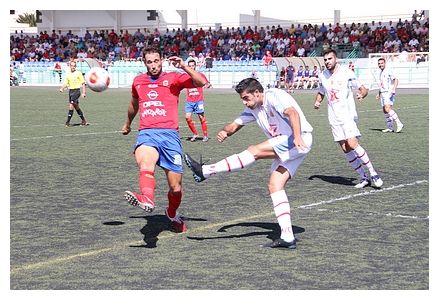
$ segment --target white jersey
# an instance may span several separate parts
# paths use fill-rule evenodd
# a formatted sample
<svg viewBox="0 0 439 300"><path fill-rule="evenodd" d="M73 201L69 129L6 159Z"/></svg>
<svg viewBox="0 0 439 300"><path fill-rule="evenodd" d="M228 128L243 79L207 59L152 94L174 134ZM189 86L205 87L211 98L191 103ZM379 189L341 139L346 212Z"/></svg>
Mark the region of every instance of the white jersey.
<svg viewBox="0 0 439 300"><path fill-rule="evenodd" d="M358 118L355 105L354 94L354 90L356 90L363 85L358 79L353 71L346 67L339 65L336 70L332 75L327 69L320 73L319 76L320 86L319 93L326 96L328 100L328 117L330 125L339 125L344 124L353 120L357 120Z"/></svg>
<svg viewBox="0 0 439 300"><path fill-rule="evenodd" d="M272 138L280 135L293 136L293 131L288 118L284 114L284 112L287 108L292 107L299 113L301 132L312 132L313 129L306 119L301 109L293 97L283 90L275 88L271 88L264 91L264 100L263 105L259 106L254 109L246 108L234 122L243 125L256 121L259 126L268 138Z"/></svg>
<svg viewBox="0 0 439 300"><path fill-rule="evenodd" d="M381 93L385 93L393 91L394 80L396 79L396 78L391 70L387 68L384 68L380 73L379 81L380 79L379 88Z"/></svg>

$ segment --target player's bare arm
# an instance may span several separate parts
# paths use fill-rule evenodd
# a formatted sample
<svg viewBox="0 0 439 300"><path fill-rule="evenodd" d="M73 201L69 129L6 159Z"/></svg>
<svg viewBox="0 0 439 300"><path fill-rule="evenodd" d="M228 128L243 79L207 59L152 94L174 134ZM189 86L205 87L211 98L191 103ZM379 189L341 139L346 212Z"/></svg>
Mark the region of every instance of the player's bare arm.
<svg viewBox="0 0 439 300"><path fill-rule="evenodd" d="M138 99L133 97L132 98L128 106L127 119L123 126L121 130L123 135L126 135L130 133L131 131L131 124L138 111Z"/></svg>
<svg viewBox="0 0 439 300"><path fill-rule="evenodd" d="M368 89L362 85L363 86L360 86L358 91L357 94L357 98L360 102L361 101L368 95Z"/></svg>
<svg viewBox="0 0 439 300"><path fill-rule="evenodd" d="M186 65L183 60L179 57L175 56L172 56L167 59L177 68L179 68L183 70L188 74L190 75L192 79L195 86L198 87L203 87L207 82L203 76L200 73Z"/></svg>
<svg viewBox="0 0 439 300"><path fill-rule="evenodd" d="M299 151L305 151L307 147L303 140L301 136L301 132L300 117L297 111L293 107L289 107L284 111L284 115L288 117L291 126L293 131L294 137L294 143L296 147L297 147Z"/></svg>
<svg viewBox="0 0 439 300"><path fill-rule="evenodd" d="M218 132L217 137L218 142L222 142L228 137L232 135L237 132L237 131L243 127L244 126L234 122L231 123L227 124L222 130Z"/></svg>
<svg viewBox="0 0 439 300"><path fill-rule="evenodd" d="M320 106L322 101L323 101L324 97L325 96L319 93L317 93L316 98L314 103L314 107L315 109L319 109Z"/></svg>

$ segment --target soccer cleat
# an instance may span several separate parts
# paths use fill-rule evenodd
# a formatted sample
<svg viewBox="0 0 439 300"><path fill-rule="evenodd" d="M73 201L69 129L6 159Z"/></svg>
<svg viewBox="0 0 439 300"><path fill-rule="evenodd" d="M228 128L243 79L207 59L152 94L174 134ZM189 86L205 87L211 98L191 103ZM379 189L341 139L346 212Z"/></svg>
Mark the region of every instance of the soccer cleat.
<svg viewBox="0 0 439 300"><path fill-rule="evenodd" d="M378 174L377 174L373 176L372 175L371 179L375 187L379 188L380 187L383 185L383 181L382 180Z"/></svg>
<svg viewBox="0 0 439 300"><path fill-rule="evenodd" d="M388 128L384 129L381 131L384 133L394 132L394 131Z"/></svg>
<svg viewBox="0 0 439 300"><path fill-rule="evenodd" d="M401 132L404 126L402 123L397 125L397 129L396 132L399 133Z"/></svg>
<svg viewBox="0 0 439 300"><path fill-rule="evenodd" d="M263 245L263 247L268 248L282 248L291 249L296 249L296 240L294 240L291 242L287 242L280 238L277 239L271 242L269 242Z"/></svg>
<svg viewBox="0 0 439 300"><path fill-rule="evenodd" d="M165 214L167 217L171 222L172 231L176 232L177 233L183 233L187 231L187 227L182 218L182 217L177 214L176 215L174 218L169 217L167 209L165 209Z"/></svg>
<svg viewBox="0 0 439 300"><path fill-rule="evenodd" d="M71 127L71 124L68 122L66 122L65 125L65 127Z"/></svg>
<svg viewBox="0 0 439 300"><path fill-rule="evenodd" d="M154 209L154 202L144 195L139 194L129 191L125 191L125 195L124 196L127 201L132 205L134 206L138 206L142 209L149 213L153 211Z"/></svg>
<svg viewBox="0 0 439 300"><path fill-rule="evenodd" d="M82 120L81 125L82 126L87 126L90 124L85 120L86 119Z"/></svg>
<svg viewBox="0 0 439 300"><path fill-rule="evenodd" d="M370 185L370 181L366 178L365 178L361 180L361 182L355 185L355 188L363 188L369 185Z"/></svg>
<svg viewBox="0 0 439 300"><path fill-rule="evenodd" d="M204 136L202 140L203 142L207 142L209 140L208 136Z"/></svg>
<svg viewBox="0 0 439 300"><path fill-rule="evenodd" d="M197 140L198 136L199 135L193 135L190 139L191 142L195 142Z"/></svg>
<svg viewBox="0 0 439 300"><path fill-rule="evenodd" d="M185 153L184 153L183 157L186 164L193 173L193 179L194 177L195 181L200 182L204 181L206 178L203 174L202 168L203 164L200 156L200 163L196 162L195 160L191 158L189 154Z"/></svg>

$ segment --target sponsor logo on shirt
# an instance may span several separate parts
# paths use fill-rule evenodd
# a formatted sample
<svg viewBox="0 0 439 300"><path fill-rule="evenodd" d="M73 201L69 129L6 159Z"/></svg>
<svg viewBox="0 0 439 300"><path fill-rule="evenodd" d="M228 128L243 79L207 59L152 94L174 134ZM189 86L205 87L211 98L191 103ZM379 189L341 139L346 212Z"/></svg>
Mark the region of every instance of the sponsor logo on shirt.
<svg viewBox="0 0 439 300"><path fill-rule="evenodd" d="M158 97L158 95L157 91L153 90L150 90L147 95L149 99L154 100Z"/></svg>

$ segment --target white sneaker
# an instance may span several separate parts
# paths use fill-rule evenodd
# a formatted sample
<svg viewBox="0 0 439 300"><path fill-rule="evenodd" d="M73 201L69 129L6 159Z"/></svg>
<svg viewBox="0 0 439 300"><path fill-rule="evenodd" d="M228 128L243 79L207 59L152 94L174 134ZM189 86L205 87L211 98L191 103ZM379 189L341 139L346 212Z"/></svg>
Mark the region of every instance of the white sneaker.
<svg viewBox="0 0 439 300"><path fill-rule="evenodd" d="M384 129L383 128L382 132L385 133L393 132L394 131L388 128Z"/></svg>
<svg viewBox="0 0 439 300"><path fill-rule="evenodd" d="M399 133L401 132L404 126L402 123L397 125L397 129L396 132Z"/></svg>
<svg viewBox="0 0 439 300"><path fill-rule="evenodd" d="M365 179L362 179L362 181L356 185L355 184L355 188L363 188L369 185L370 183L368 179L367 178L363 178Z"/></svg>
<svg viewBox="0 0 439 300"><path fill-rule="evenodd" d="M383 181L382 180L378 174L377 174L373 176L371 176L371 179L375 187L379 188L380 187L383 185Z"/></svg>

